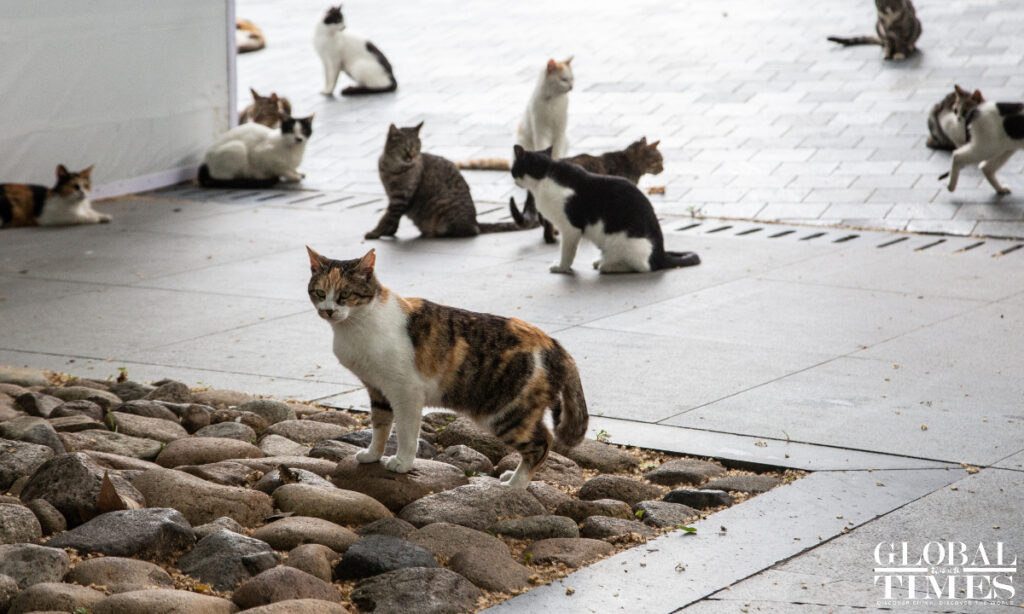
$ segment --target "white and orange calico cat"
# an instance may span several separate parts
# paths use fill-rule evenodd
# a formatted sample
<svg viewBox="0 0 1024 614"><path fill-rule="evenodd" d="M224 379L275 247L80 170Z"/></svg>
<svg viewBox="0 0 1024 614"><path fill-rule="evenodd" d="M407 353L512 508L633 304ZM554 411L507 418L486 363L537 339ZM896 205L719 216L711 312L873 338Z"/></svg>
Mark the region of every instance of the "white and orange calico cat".
<svg viewBox="0 0 1024 614"><path fill-rule="evenodd" d="M0 227L29 226L35 225L50 226L106 223L112 220L110 216L93 210L89 195L93 165L79 172L69 172L63 164L56 167L57 184L52 188L31 184L0 184Z"/></svg>
<svg viewBox="0 0 1024 614"><path fill-rule="evenodd" d="M312 270L307 293L319 316L332 326L333 350L340 363L362 380L370 396L372 437L368 448L355 455L360 463L384 462L385 469L402 474L413 468L423 406L442 407L459 411L491 429L497 437L520 453L522 460L516 469L501 475L502 484L524 489L549 452L552 437L543 419L549 411L557 440L571 448L583 439L588 423L586 403L576 364L563 347L541 330L521 320L462 310L415 298L405 299L380 284L375 275L375 255L372 249L360 259L330 260L307 247ZM394 457L381 459L394 422L399 446Z"/></svg>

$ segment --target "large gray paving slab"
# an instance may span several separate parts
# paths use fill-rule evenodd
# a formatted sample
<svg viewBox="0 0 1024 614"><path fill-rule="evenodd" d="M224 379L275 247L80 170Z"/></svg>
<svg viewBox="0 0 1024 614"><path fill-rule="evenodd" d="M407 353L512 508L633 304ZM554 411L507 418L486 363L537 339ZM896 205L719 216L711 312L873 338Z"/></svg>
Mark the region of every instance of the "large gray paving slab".
<svg viewBox="0 0 1024 614"><path fill-rule="evenodd" d="M644 613L669 613L789 558L811 550L832 537L957 480L964 473L940 470L816 473L759 496L746 503L712 515L692 525L697 533L687 535L680 530L609 558L552 583L490 608L487 612L554 611L591 612L634 612L641 603ZM566 587L575 589L567 596Z"/></svg>
<svg viewBox="0 0 1024 614"><path fill-rule="evenodd" d="M952 462L965 462L981 465L992 463L1019 449L1024 438L1024 421L1010 417L1020 414L1020 379L1007 378L999 387L992 380L963 379L959 371L927 371L921 368L907 369L884 359L841 358L792 374L662 421L671 425L843 447Z"/></svg>
<svg viewBox="0 0 1024 614"><path fill-rule="evenodd" d="M752 278L745 278L588 323L589 327L631 332L743 343L766 348L782 348L841 354L858 350L982 305L979 301L925 297L898 293Z"/></svg>
<svg viewBox="0 0 1024 614"><path fill-rule="evenodd" d="M1024 477L1018 472L988 469L976 474L963 476L951 485L928 495L759 575L734 585L728 591L718 594L732 600L767 600L777 602L803 602L842 606L863 606L884 605L883 587L875 585L874 550L878 544L908 542L912 565L927 542L965 543L973 557L980 542L984 543L994 566L996 543L1004 544L1004 565L1015 559L1018 567L1024 559L1024 533L1018 496L1024 486ZM968 602L954 606L955 612L1018 612L1020 608ZM926 603L909 603L896 606L896 610L917 611L950 611L950 608ZM1016 585L1018 604L1021 585L1018 575L1012 583ZM893 594L901 598L910 596L904 591ZM960 575L958 589L963 587L964 578Z"/></svg>

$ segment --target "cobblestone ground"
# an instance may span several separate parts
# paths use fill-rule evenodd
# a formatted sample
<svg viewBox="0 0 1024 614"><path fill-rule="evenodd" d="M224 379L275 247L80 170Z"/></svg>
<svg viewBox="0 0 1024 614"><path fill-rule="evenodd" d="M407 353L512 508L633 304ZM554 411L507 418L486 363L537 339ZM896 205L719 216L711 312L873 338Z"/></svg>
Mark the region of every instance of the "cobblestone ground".
<svg viewBox="0 0 1024 614"><path fill-rule="evenodd" d="M238 0L237 15L256 21L268 36L268 49L239 57L240 104L248 100L248 86L289 95L298 114L317 111L316 131L304 164L310 187L380 195L376 164L388 123L406 125L425 120L424 150L454 158L509 157L512 134L545 59L575 54L576 87L570 96L570 151L594 153L617 149L642 136L661 141L666 171L641 185L666 187L665 195L651 198L663 213L994 236L1024 237L1024 153L1013 158L1000 174L1016 194L998 199L976 169L966 172L956 193L950 195L936 177L949 168L949 154L925 148L927 111L956 83L981 90L990 100L1024 99L1024 5L1017 0L917 0L924 31L918 56L901 63L883 62L879 47L842 48L825 40L827 35L871 33L875 16L871 1L824 0L812 3L754 0L472 3L449 0L396 4L358 0L344 4L348 26L372 39L392 61L400 84L397 94L354 100L319 96L323 72L311 44L312 30L326 5L312 1ZM503 203L517 191L505 172L467 172L476 199L482 203Z"/></svg>

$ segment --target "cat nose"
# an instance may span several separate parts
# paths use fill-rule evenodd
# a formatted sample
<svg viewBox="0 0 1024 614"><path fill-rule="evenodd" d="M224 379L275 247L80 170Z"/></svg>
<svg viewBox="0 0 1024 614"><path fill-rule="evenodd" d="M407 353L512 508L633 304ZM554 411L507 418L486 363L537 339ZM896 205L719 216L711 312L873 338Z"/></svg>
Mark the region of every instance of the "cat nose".
<svg viewBox="0 0 1024 614"><path fill-rule="evenodd" d="M331 317L335 314L335 310L331 309L320 309L320 314L325 317Z"/></svg>

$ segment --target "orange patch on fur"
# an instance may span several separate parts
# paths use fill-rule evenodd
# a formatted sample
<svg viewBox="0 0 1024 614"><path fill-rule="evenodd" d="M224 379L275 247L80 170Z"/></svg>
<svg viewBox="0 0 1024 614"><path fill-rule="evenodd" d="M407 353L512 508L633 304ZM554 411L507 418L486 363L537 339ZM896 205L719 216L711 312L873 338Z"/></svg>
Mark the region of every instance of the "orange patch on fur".
<svg viewBox="0 0 1024 614"><path fill-rule="evenodd" d="M521 349L532 350L542 349L546 350L553 347L553 341L548 335L538 328L530 324L516 318L509 318L507 325L509 331L521 341Z"/></svg>
<svg viewBox="0 0 1024 614"><path fill-rule="evenodd" d="M406 298L398 297L400 306L404 313L409 314L419 311L423 304L423 300L418 298ZM387 290L386 288L382 289L382 293Z"/></svg>

